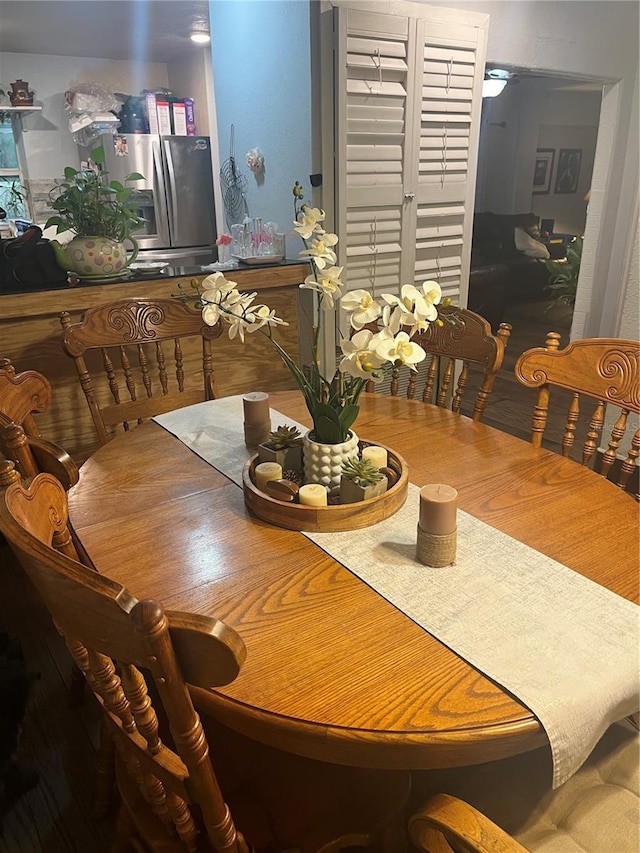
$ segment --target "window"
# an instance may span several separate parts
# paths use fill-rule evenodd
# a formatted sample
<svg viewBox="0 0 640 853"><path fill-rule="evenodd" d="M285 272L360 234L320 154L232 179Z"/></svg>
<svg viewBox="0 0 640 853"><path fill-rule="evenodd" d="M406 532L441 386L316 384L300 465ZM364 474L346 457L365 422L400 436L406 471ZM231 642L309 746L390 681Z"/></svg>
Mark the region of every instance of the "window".
<svg viewBox="0 0 640 853"><path fill-rule="evenodd" d="M1 118L0 123L0 207L5 210L8 218L27 218L27 212L24 195L22 179L11 118L5 114L0 114Z"/></svg>

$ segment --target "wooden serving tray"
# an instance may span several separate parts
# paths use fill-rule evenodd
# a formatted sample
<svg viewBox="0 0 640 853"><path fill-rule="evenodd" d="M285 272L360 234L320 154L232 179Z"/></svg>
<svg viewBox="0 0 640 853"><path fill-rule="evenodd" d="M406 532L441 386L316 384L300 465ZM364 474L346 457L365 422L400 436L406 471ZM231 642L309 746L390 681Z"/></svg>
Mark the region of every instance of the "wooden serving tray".
<svg viewBox="0 0 640 853"><path fill-rule="evenodd" d="M388 466L399 474L397 482L382 495L362 502L324 507L313 507L295 503L277 500L257 489L254 482L254 470L259 461L257 453L245 463L243 470L243 486L245 503L252 513L262 520L277 526L293 530L316 532L345 531L367 527L391 516L401 508L406 499L408 487L408 470L405 461L398 453L387 447L388 457ZM361 446L368 444L372 442L361 442Z"/></svg>

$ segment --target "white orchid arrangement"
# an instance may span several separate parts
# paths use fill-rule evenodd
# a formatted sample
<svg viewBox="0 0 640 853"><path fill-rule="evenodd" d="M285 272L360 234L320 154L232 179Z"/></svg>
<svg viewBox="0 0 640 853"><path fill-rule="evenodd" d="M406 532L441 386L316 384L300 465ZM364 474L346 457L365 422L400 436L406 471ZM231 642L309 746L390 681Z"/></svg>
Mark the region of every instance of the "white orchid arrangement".
<svg viewBox="0 0 640 853"><path fill-rule="evenodd" d="M291 373L304 398L314 424L312 437L322 444L336 444L345 440L359 413L358 398L369 381L381 382L389 370L403 365L412 370L426 357L425 349L410 339L416 334L427 329L430 323L443 324L436 306L450 302L442 299L440 286L434 281L425 281L421 287L403 285L399 295L382 294L379 302L366 290L353 290L343 295L344 286L340 279L344 267L337 266L336 248L338 236L324 230L325 212L303 203L302 189L297 181L293 189L295 218L294 230L302 238L305 249L299 253L310 261L312 272L299 287L318 292L317 311L312 348L313 357L308 377L272 335L275 328L287 324L265 305L254 303L258 293L240 293L237 283L226 279L221 271L205 278L200 285L191 283L198 292L197 300L205 323L212 326L220 322L229 326L229 338L239 337L244 343L245 335L258 331L268 338ZM342 359L331 379L324 378L319 369L318 346L325 312L333 310L338 301L347 314L353 335L341 341ZM179 299L190 299L180 284Z"/></svg>

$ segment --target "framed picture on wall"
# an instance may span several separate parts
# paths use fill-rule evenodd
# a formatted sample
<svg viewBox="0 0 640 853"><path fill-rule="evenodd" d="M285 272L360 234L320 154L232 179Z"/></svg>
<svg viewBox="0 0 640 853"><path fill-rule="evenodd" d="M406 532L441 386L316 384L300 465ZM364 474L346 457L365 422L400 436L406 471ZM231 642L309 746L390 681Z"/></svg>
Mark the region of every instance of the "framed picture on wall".
<svg viewBox="0 0 640 853"><path fill-rule="evenodd" d="M560 149L557 168L555 188L554 192L557 194L568 194L575 193L577 190L581 163L582 149Z"/></svg>
<svg viewBox="0 0 640 853"><path fill-rule="evenodd" d="M537 149L536 153L533 182L532 194L547 194L550 192L551 180L555 155L555 149L542 149Z"/></svg>

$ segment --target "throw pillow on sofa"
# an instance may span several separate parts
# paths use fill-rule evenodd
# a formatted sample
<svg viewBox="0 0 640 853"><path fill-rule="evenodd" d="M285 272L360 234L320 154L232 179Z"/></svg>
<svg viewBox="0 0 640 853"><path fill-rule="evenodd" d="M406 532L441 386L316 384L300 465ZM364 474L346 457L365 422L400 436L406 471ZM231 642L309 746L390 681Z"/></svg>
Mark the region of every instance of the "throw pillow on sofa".
<svg viewBox="0 0 640 853"><path fill-rule="evenodd" d="M545 260L550 258L548 248L542 243L534 238L524 230L520 228L515 228L514 237L515 246L517 250L523 252L526 256Z"/></svg>

